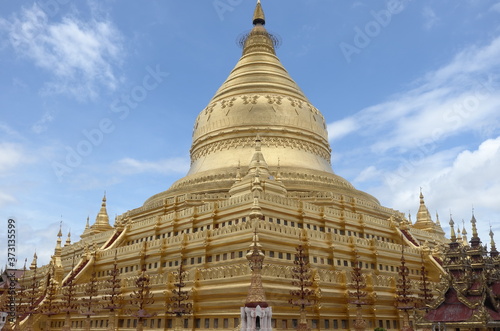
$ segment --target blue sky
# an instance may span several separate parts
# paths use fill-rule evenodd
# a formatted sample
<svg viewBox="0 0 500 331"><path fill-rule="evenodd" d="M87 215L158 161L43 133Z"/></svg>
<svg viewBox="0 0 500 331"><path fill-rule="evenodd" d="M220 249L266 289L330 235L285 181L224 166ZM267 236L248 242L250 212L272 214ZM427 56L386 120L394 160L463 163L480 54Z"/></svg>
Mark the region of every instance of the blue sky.
<svg viewBox="0 0 500 331"><path fill-rule="evenodd" d="M4 1L0 3L0 207L0 237L5 239L7 218L15 216L18 227L18 266L36 250L42 263L46 263L52 253L61 220L65 241L68 230L76 241L84 228L87 216L94 222L105 190L110 218L140 206L149 196L165 190L188 171L192 128L196 116L203 109L239 59L241 52L236 43L237 37L251 28L251 18L255 4L254 0L97 1L45 0L41 1ZM356 187L377 197L383 205L415 215L418 208L418 194L421 186L431 213L438 212L447 232L450 211L456 223L469 222L473 205L484 243L489 243L488 232L490 223L500 239L500 92L500 1L473 0L453 1L407 0L367 1L297 0L262 0L269 30L282 38L282 45L277 51L281 61L314 105L323 112L328 124L334 171L352 182ZM0 266L6 262L6 247L0 247Z"/></svg>

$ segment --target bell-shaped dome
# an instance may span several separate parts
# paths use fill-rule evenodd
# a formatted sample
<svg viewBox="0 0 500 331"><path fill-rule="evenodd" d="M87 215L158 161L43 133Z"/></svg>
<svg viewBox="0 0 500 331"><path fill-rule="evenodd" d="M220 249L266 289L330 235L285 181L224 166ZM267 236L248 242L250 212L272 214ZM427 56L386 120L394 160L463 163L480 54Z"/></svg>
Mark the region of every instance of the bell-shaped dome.
<svg viewBox="0 0 500 331"><path fill-rule="evenodd" d="M330 154L325 121L322 115L309 101L275 55L274 43L275 39L264 29L265 19L259 2L254 16L254 27L244 40L243 47L243 54L233 70L204 110L200 113L195 123L191 153L192 162L189 175L197 174L239 164L247 164L252 155L255 138L258 133L261 137L263 149L270 167L276 167L279 161L282 167L307 168L331 173Z"/></svg>
<svg viewBox="0 0 500 331"><path fill-rule="evenodd" d="M253 17L253 28L242 41L243 53L237 64L207 106L198 116L194 126L191 151L191 166L187 176L174 183L168 192L172 194L191 192L226 192L230 189L239 170L245 172L253 156L256 137L260 136L261 150L266 160L271 173L280 172L282 180L288 191L339 191L356 192L375 201L373 197L358 191L346 180L334 174L330 162L331 154L325 120L322 114L309 101L281 63L275 53L276 38L266 31L265 24L265 16L259 1Z"/></svg>

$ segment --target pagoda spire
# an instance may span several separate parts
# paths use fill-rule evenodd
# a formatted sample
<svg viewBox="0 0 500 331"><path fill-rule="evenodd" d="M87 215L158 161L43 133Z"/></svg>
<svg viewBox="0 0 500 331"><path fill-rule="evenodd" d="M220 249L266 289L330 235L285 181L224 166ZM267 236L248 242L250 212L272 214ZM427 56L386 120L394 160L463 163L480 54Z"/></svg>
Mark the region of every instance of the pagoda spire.
<svg viewBox="0 0 500 331"><path fill-rule="evenodd" d="M100 210L96 218L95 224L91 226L91 229L95 230L96 232L100 232L112 229L111 225L109 223L109 217L107 212L106 203L106 193L105 191L102 201Z"/></svg>
<svg viewBox="0 0 500 331"><path fill-rule="evenodd" d="M285 197L286 189L281 181L278 181L272 176L267 163L262 152L262 143L260 135L258 133L255 139L255 143L253 153L246 173L244 177L235 181L229 192L231 196L235 196L248 193L248 189L252 192L253 198L259 199L264 192L271 192Z"/></svg>
<svg viewBox="0 0 500 331"><path fill-rule="evenodd" d="M491 241L490 242L490 253L491 257L497 257L499 254L498 250L497 250L495 241L494 240L494 233L493 233L491 225L490 226L490 231L489 233Z"/></svg>
<svg viewBox="0 0 500 331"><path fill-rule="evenodd" d="M258 220L263 218L264 216L262 213L262 211L259 203L259 199L263 190L259 177L259 170L258 168L255 174L254 182L252 184L252 188L251 190L253 194L253 203L250 214L250 219L253 219Z"/></svg>
<svg viewBox="0 0 500 331"><path fill-rule="evenodd" d="M251 278L251 284L246 299L245 306L241 308L241 331L256 331L254 330L268 331L272 330L271 322L272 310L267 303L264 289L262 283L262 277L261 277L263 262L265 256L261 249L261 246L257 232L257 222L254 222L254 231L252 243L249 248L249 251L246 255L252 273Z"/></svg>
<svg viewBox="0 0 500 331"><path fill-rule="evenodd" d="M62 249L61 245L62 239L61 240L62 234L62 222L61 220L59 231L57 235L58 239L57 240L56 245L52 259L54 267L54 276L57 281L61 281L63 277L64 273L62 263Z"/></svg>
<svg viewBox="0 0 500 331"><path fill-rule="evenodd" d="M264 12L262 8L260 0L258 0L257 3L256 7L254 11L253 20L253 24L256 25L258 24L265 25L265 17Z"/></svg>
<svg viewBox="0 0 500 331"><path fill-rule="evenodd" d="M30 266L30 270L33 270L37 268L37 255L35 251L32 262Z"/></svg>
<svg viewBox="0 0 500 331"><path fill-rule="evenodd" d="M62 238L62 222L61 220L59 231L57 235L58 238L56 243L56 247L55 251L56 255L60 255L60 252L62 248L61 245L62 241L61 236Z"/></svg>
<svg viewBox="0 0 500 331"><path fill-rule="evenodd" d="M415 228L445 236L444 235L444 232L440 226L439 221L433 222L431 215L425 203L422 188L420 188L420 196L419 194L420 203L418 211L416 215L416 221L414 224Z"/></svg>
<svg viewBox="0 0 500 331"><path fill-rule="evenodd" d="M476 247L480 245L481 245L481 241L478 235L478 233L476 224L477 222L474 213L474 209L472 209L472 217L470 222L472 227L472 236L470 242L471 247Z"/></svg>
<svg viewBox="0 0 500 331"><path fill-rule="evenodd" d="M455 225L451 215L450 213L450 219L449 223L450 227L450 239L452 242L456 242L457 240L456 234L455 232L454 225Z"/></svg>
<svg viewBox="0 0 500 331"><path fill-rule="evenodd" d="M105 222L108 224L109 224L109 217L107 213L106 204L106 193L104 193L104 195L102 199L101 208L98 215L96 219L96 223L94 224L101 224Z"/></svg>
<svg viewBox="0 0 500 331"><path fill-rule="evenodd" d="M71 244L71 233L72 232L68 231L67 240L66 238L65 246L67 246Z"/></svg>
<svg viewBox="0 0 500 331"><path fill-rule="evenodd" d="M242 41L243 47L243 55L253 52L258 52L263 51L268 53L275 54L275 46L277 43L277 39L267 32L264 26L266 21L265 20L265 15L260 1L257 1L256 7L253 14L252 23L254 27Z"/></svg>
<svg viewBox="0 0 500 331"><path fill-rule="evenodd" d="M472 212L472 217L470 223L471 221L472 229L472 236L473 238L478 237L477 227L476 226L477 220L475 219L474 210Z"/></svg>
<svg viewBox="0 0 500 331"><path fill-rule="evenodd" d="M245 305L247 307L255 307L259 304L263 308L267 307L268 305L266 301L265 293L263 288L261 276L262 267L264 258L264 254L261 250L261 245L259 242L257 231L257 222L254 225L254 231L252 243L249 248L249 251L246 255L246 257L249 262L250 269L252 270L252 279L250 289L249 289Z"/></svg>
<svg viewBox="0 0 500 331"><path fill-rule="evenodd" d="M255 174L259 171L259 177L261 173L267 177L270 175L268 165L262 153L262 141L260 135L257 135L255 139L255 147L253 156L249 165L248 174Z"/></svg>
<svg viewBox="0 0 500 331"><path fill-rule="evenodd" d="M462 239L464 243L464 245L468 245L467 234L467 232L465 228L465 222L466 221L462 220L463 224L462 233Z"/></svg>

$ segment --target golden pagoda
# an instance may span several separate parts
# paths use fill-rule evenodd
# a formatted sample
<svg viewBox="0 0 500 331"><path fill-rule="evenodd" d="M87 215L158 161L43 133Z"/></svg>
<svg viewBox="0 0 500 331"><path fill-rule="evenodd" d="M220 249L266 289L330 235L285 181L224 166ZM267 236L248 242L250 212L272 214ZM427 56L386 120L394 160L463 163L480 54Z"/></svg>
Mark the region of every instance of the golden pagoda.
<svg viewBox="0 0 500 331"><path fill-rule="evenodd" d="M400 329L403 316L394 304L401 253L403 249L410 283L417 288L423 263L428 271L430 284L437 283L443 270L439 262L442 245L447 241L440 226L431 220L422 196L417 222L414 226L401 212L382 206L376 198L357 189L333 171L325 119L306 97L276 56L276 38L267 32L264 12L259 0L253 18L253 28L242 40L243 54L228 77L195 120L191 151L191 166L187 175L176 182L166 191L153 195L141 206L116 217L114 224L110 226L105 196L94 225L88 224L79 240L62 246L60 232L51 262L37 269L41 295L37 302L39 309L29 320L33 330L128 330L132 329L157 330L173 328L187 330L254 330L259 325L266 329L287 330L298 328L301 312L289 303L296 246L303 245L312 273L312 288L319 298L306 310L307 326L310 330L351 329L361 314L368 328ZM372 304L359 307L352 305L349 298L353 261L358 263L366 285L363 290ZM72 303L86 302L87 289L97 287L96 303L90 313L60 305L73 292ZM147 298L139 298L138 278L147 280ZM267 319L258 322L242 319L245 312ZM180 298L177 306L190 309L172 311L171 297ZM23 314L20 324L25 323L29 314ZM26 279L32 278L32 271L26 270Z"/></svg>

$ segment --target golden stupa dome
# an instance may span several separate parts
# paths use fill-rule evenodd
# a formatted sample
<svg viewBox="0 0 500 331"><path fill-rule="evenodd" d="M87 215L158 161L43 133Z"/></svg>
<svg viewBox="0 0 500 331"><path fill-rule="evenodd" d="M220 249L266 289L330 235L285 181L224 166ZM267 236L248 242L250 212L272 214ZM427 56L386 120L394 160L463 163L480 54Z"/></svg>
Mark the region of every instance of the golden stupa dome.
<svg viewBox="0 0 500 331"><path fill-rule="evenodd" d="M254 27L242 41L243 53L240 59L225 81L205 108L200 113L195 121L191 151L191 166L187 176L173 184L165 194L223 192L228 192L233 184L238 173L245 173L254 153L257 135L259 139L260 149L270 173L275 175L279 172L281 180L288 191L340 191L351 194L361 195L373 201L377 200L363 192L358 191L346 180L334 174L331 165L331 154L325 120L321 112L312 105L281 63L275 53L276 38L267 32L263 10L259 1L255 10L253 20ZM162 193L147 200L155 200L164 194Z"/></svg>

